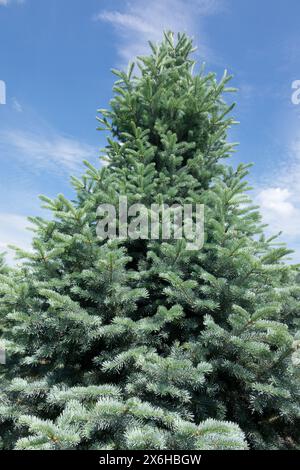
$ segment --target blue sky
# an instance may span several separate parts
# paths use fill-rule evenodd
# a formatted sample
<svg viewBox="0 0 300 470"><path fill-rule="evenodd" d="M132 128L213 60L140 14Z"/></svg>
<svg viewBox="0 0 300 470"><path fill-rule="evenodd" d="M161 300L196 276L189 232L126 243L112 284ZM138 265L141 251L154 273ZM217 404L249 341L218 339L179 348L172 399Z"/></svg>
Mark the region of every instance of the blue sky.
<svg viewBox="0 0 300 470"><path fill-rule="evenodd" d="M51 197L60 192L72 197L69 181L70 174L81 174L83 158L97 164L101 149L105 144L104 136L96 130L96 109L108 105L114 78L109 71L113 67L125 67L128 61L136 55L147 52L147 39L158 41L164 29L187 32L194 37L198 47L197 60L206 62L208 70L214 70L220 77L226 67L234 76L233 84L240 89L235 98L237 105L234 115L241 123L232 130L231 139L241 143L231 162L251 162L255 164L250 179L255 188L252 196L261 206L262 213L271 233L283 230L283 237L296 251L294 259L300 262L300 106L292 103L292 82L300 78L300 4L298 0L170 0L133 0L129 2L114 0L0 0L0 79L6 83L6 104L0 106L0 251L4 251L7 242L28 248L30 241L30 232L26 231L26 216L41 213L38 194L46 194Z"/></svg>

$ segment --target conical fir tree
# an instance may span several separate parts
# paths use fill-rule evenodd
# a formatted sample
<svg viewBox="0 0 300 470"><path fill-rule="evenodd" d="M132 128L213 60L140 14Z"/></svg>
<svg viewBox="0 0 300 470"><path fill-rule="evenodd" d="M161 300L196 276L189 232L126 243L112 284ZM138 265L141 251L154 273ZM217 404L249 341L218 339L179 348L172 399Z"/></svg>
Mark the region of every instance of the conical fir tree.
<svg viewBox="0 0 300 470"><path fill-rule="evenodd" d="M2 448L23 449L192 449L299 448L299 359L297 355L299 292L296 269L284 261L289 250L264 237L259 214L247 196L246 167L241 165L235 170L225 163L233 148L227 141L227 131L234 121L229 116L232 106L226 105L222 95L233 90L227 87L228 75L217 81L214 74L194 71L191 40L180 34L175 42L170 32L159 46L151 44L152 54L138 60L139 73L135 76L133 66L125 73L114 70L118 78L109 110L100 110L100 127L109 133L106 155L107 165L97 169L87 163L87 171L81 179L73 179L77 197L72 202L60 195L54 201L42 196L43 203L53 214L52 219L32 218L35 228L32 253L16 252L24 260L22 266L1 275L1 330L6 349L7 363L1 367L0 419ZM140 239L102 240L96 234L97 208L106 202L118 206L120 196L128 196L128 206L141 202L150 213L151 204L205 204L205 239L203 249L188 250L185 240Z"/></svg>

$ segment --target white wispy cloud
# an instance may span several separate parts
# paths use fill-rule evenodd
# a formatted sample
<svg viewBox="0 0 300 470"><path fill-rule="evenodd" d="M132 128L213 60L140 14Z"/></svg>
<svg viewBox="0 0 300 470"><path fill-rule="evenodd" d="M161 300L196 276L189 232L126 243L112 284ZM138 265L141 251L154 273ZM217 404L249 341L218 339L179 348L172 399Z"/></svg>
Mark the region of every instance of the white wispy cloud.
<svg viewBox="0 0 300 470"><path fill-rule="evenodd" d="M75 139L61 135L56 132L50 132L48 128L39 133L20 130L10 130L0 131L0 155L5 158L5 155L44 174L48 174L50 179L52 173L64 173L69 175L72 172L79 172L82 160L86 159L93 160L97 155L97 149L88 144L83 143ZM14 202L12 206L14 212L0 212L0 252L7 252L6 260L9 265L15 265L14 255L14 251L8 248L8 245L15 245L30 252L32 236L32 232L26 229L30 224L25 216L18 214L19 210L26 214L28 202L36 199L35 194L24 193L21 198L17 191L13 191L11 195ZM30 212L35 213L36 211L35 203L32 202ZM24 201L26 201L26 210L24 207Z"/></svg>
<svg viewBox="0 0 300 470"><path fill-rule="evenodd" d="M300 210L295 203L295 195L292 190L285 187L270 187L259 190L256 200L260 205L265 222L269 224L272 231L276 232L283 231L286 236L291 237L296 237L300 236Z"/></svg>
<svg viewBox="0 0 300 470"><path fill-rule="evenodd" d="M271 234L281 231L283 232L283 240L296 251L294 259L300 262L300 195L299 191L300 171L300 139L295 139L291 141L287 150L287 157L283 159L282 165L274 173L269 175L268 180L272 183L264 185L257 190L255 200L260 205L263 221L269 225L267 232Z"/></svg>
<svg viewBox="0 0 300 470"><path fill-rule="evenodd" d="M147 0L135 0L126 4L122 11L110 10L102 11L93 17L95 20L109 23L114 26L119 36L119 41L118 52L123 63L126 63L134 58L135 56L144 54L148 49L147 44L149 40L154 41L160 41L164 30L173 30L175 33L184 31L195 37L200 45L199 49L199 53L206 58L212 59L213 54L209 47L202 23L202 19L207 16L215 14L221 11L225 0L189 0L188 2L183 0L153 0L150 2Z"/></svg>
<svg viewBox="0 0 300 470"><path fill-rule="evenodd" d="M12 99L12 106L14 110L20 113L23 112L23 108L20 102L14 97Z"/></svg>
<svg viewBox="0 0 300 470"><path fill-rule="evenodd" d="M48 188L51 188L51 180L55 185L58 180L64 181L66 176L72 174L80 174L82 170L82 160L87 159L93 161L97 159L99 151L96 147L89 144L80 139L65 134L56 129L28 106L24 107L17 99L11 97L10 106L3 108L7 113L6 123L0 126L0 158L4 167L4 174L2 179L0 191L2 199L2 207L0 211L0 252L8 252L7 260L10 265L14 264L14 252L6 248L8 244L16 245L26 250L30 249L32 232L25 229L30 225L26 218L23 214L35 214L40 212L36 195L40 192L41 184L36 184L40 177L48 181ZM12 175L16 169L16 175ZM11 173L7 172L9 167Z"/></svg>
<svg viewBox="0 0 300 470"><path fill-rule="evenodd" d="M72 138L63 136L56 132L46 133L38 133L19 130L6 130L0 132L1 144L2 149L9 150L15 150L14 155L24 162L39 168L55 169L61 171L76 171L80 168L81 164L84 159L94 159L97 155L97 148Z"/></svg>
<svg viewBox="0 0 300 470"><path fill-rule="evenodd" d="M0 0L0 6L7 6L11 4L24 4L26 0Z"/></svg>
<svg viewBox="0 0 300 470"><path fill-rule="evenodd" d="M19 247L27 251L31 250L30 249L32 236L32 232L26 229L31 225L25 217L17 214L11 213L0 213L0 252L6 252L6 262L11 266L15 264L16 262L14 258L14 251L9 248L8 249L8 245L14 245Z"/></svg>

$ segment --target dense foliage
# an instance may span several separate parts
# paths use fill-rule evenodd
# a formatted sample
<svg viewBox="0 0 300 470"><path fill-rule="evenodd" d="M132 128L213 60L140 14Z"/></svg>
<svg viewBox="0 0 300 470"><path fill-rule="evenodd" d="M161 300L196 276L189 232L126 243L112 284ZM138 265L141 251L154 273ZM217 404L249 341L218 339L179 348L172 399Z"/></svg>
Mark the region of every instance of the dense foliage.
<svg viewBox="0 0 300 470"><path fill-rule="evenodd" d="M126 73L113 70L118 77L109 110L100 110L100 125L109 135L106 150L106 165L96 168L86 162L87 170L81 179L73 178L76 196L72 202L60 194L54 201L42 196L44 206L52 212L52 219L30 218L35 227L32 253L17 249L17 255L24 260L20 267L1 274L0 330L6 346L7 364L1 367L0 404L1 442L3 448L30 449L190 449L299 448L299 361L297 356L299 320L299 288L296 268L284 261L290 250L264 236L259 212L247 195L248 186L244 179L248 170L244 164L234 169L225 161L234 148L227 141L227 131L234 122L229 115L232 108L224 100L224 94L234 90L226 86L230 78L225 74L219 82L213 74L194 71L191 40L181 34L175 43L172 34L166 34L161 46L151 44L152 54L138 60L139 73L135 75L133 65ZM100 240L96 235L96 211L100 203L118 204L119 195L127 195L129 204L142 203L150 209L152 203L200 203L205 205L205 244L201 250L187 251L185 240Z"/></svg>

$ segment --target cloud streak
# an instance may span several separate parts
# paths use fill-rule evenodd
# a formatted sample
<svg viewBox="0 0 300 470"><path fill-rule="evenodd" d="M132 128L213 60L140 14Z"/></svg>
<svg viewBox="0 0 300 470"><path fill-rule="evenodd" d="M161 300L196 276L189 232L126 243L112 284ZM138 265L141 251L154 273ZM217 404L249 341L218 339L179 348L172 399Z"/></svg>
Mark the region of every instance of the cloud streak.
<svg viewBox="0 0 300 470"><path fill-rule="evenodd" d="M213 54L209 48L202 23L203 18L220 12L223 7L223 1L219 0L191 0L187 2L183 0L153 0L150 2L147 0L135 0L126 4L124 11L108 10L102 11L93 17L95 20L111 24L115 29L119 37L118 53L123 63L127 63L138 55L141 55L148 51L147 42L150 40L155 42L161 40L163 30L173 30L175 33L184 31L200 40L198 42L203 45L199 48L199 53L206 58L212 58Z"/></svg>
<svg viewBox="0 0 300 470"><path fill-rule="evenodd" d="M24 4L25 2L25 0L0 0L0 6L7 6L11 4Z"/></svg>
<svg viewBox="0 0 300 470"><path fill-rule="evenodd" d="M84 159L91 159L97 157L97 149L90 145L69 137L66 137L55 132L49 133L37 133L18 130L7 130L0 133L2 144L6 151L11 150L20 158L31 165L41 169L47 168L48 169L55 167L61 172L68 171L76 171L80 168L81 164Z"/></svg>

